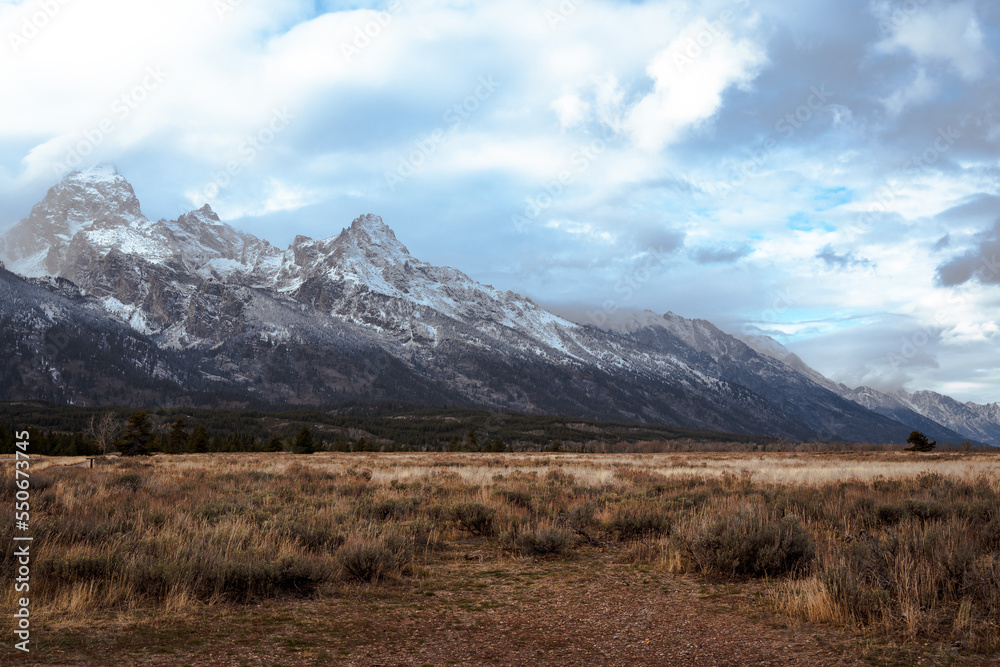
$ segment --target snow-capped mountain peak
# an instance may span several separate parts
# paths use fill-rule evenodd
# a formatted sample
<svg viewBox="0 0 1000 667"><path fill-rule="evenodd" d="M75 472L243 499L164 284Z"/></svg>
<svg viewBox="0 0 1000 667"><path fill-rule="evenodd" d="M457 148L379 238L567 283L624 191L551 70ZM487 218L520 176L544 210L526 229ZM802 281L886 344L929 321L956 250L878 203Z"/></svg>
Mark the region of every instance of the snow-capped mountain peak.
<svg viewBox="0 0 1000 667"><path fill-rule="evenodd" d="M869 392L851 402L835 384L810 369L770 340L764 357L707 321L648 311L615 317L600 328L577 325L544 309L526 297L477 282L458 269L434 266L414 258L379 215L363 214L336 235L320 240L298 235L285 251L223 222L208 205L170 220L149 221L142 213L132 187L112 166L71 173L0 240L0 260L20 275L67 278L58 288L89 308L143 336L160 352L186 350L213 378L275 402L324 402L370 396L424 400L433 395L453 403L655 420L679 425L801 438L861 438L905 440L910 424L934 426L932 421L892 402L892 417L875 413L885 402ZM912 396L909 404L942 403L934 397ZM943 428L937 440L959 437ZM14 286L16 278L0 271L0 278Z"/></svg>
<svg viewBox="0 0 1000 667"><path fill-rule="evenodd" d="M58 210L65 210L65 197L69 196L74 205L70 207L68 213L85 222L88 216L103 217L109 222L120 223L143 218L139 201L130 183L111 165L102 165L72 172L66 175L60 184L53 187L42 203L56 195L55 207L49 206Z"/></svg>
<svg viewBox="0 0 1000 667"><path fill-rule="evenodd" d="M224 224L213 210L210 205L206 203L199 209L190 212L182 216L196 219L204 224L215 225L220 225Z"/></svg>
<svg viewBox="0 0 1000 667"><path fill-rule="evenodd" d="M66 262L70 243L78 233L90 227L111 228L131 225L145 221L139 202L131 185L112 165L102 165L68 173L61 182L50 188L42 201L35 205L29 215L0 239L0 255L4 258L8 269L23 276L36 277L57 275Z"/></svg>
<svg viewBox="0 0 1000 667"><path fill-rule="evenodd" d="M342 231L338 238L339 243L345 247L349 246L362 252L371 259L381 259L383 263L402 263L413 259L408 250L402 243L398 241L392 229L378 216L370 214L364 214L355 219L350 226Z"/></svg>
<svg viewBox="0 0 1000 667"><path fill-rule="evenodd" d="M109 163L102 163L96 165L72 171L65 176L63 181L72 181L84 183L96 184L103 183L116 185L128 182L120 173L114 165Z"/></svg>

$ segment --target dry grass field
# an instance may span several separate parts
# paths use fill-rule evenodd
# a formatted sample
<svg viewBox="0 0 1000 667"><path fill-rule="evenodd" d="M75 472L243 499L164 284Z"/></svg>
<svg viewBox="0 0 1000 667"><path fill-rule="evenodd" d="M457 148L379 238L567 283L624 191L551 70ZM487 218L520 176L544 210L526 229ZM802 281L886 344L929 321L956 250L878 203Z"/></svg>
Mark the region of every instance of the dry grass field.
<svg viewBox="0 0 1000 667"><path fill-rule="evenodd" d="M234 665L657 664L697 665L999 664L1000 645L1000 454L852 452L815 454L408 454L364 453L179 455L98 460L93 468L54 468L34 474L32 494L32 654L16 652L7 641L0 662L50 664ZM14 491L7 465L2 501L12 507ZM15 595L9 582L3 589L4 609L14 609ZM6 548L2 571L14 571L12 549ZM2 540L10 545L14 525L4 521Z"/></svg>

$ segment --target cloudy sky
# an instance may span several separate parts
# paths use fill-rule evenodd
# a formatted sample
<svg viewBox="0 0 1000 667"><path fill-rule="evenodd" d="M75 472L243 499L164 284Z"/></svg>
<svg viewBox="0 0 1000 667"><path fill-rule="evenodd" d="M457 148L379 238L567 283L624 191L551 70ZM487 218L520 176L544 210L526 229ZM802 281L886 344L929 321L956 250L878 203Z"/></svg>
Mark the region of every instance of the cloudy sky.
<svg viewBox="0 0 1000 667"><path fill-rule="evenodd" d="M172 217L208 202L230 224L285 247L296 234L330 237L364 211L380 214L418 259L458 267L482 282L525 293L550 308L596 324L629 307L705 318L730 331L765 331L836 380L882 388L931 389L976 402L1000 401L1000 85L1000 4L985 1L739 0L680 2L405 0L364 3L282 0L9 0L0 4L0 228L18 221L60 176L80 164L111 162L133 183L148 218Z"/></svg>

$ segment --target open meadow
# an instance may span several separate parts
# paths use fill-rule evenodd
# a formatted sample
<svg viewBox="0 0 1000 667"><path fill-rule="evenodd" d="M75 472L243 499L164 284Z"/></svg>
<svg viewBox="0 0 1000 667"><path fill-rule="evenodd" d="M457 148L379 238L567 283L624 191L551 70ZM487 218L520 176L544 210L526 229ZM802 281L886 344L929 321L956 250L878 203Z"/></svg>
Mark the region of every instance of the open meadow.
<svg viewBox="0 0 1000 667"><path fill-rule="evenodd" d="M1000 454L879 452L806 453L526 454L446 453L189 454L96 459L94 467L52 467L32 475L32 653L20 653L5 642L0 664L275 665L617 664L686 665L997 664L1000 650ZM4 466L3 503L13 507L15 489L9 464ZM16 595L9 584L3 590L5 610L14 608ZM12 550L4 550L4 573L16 570ZM11 545L14 525L4 521L2 541Z"/></svg>

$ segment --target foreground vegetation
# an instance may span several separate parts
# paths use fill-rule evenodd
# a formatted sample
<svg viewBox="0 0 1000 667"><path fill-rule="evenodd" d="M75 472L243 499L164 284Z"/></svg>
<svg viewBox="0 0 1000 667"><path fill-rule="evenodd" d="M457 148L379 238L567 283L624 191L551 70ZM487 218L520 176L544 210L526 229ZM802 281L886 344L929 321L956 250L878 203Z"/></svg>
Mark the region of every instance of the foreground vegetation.
<svg viewBox="0 0 1000 667"><path fill-rule="evenodd" d="M346 582L378 588L431 577L454 550L515 565L527 559L572 560L593 552L654 571L663 581L685 572L709 581L755 585L761 605L786 617L847 628L861 636L896 642L952 644L980 656L1000 652L1000 458L986 454L683 455L477 454L315 454L308 457L277 453L249 455L193 455L99 459L97 467L45 471L35 475L32 506L34 604L50 625L71 624L110 610L146 609L168 614L200 605L241 605L271 599L324 597ZM2 502L14 502L8 469ZM0 539L11 543L12 525L5 521ZM4 572L14 571L10 550L4 552ZM13 593L6 589L5 609L14 606Z"/></svg>

